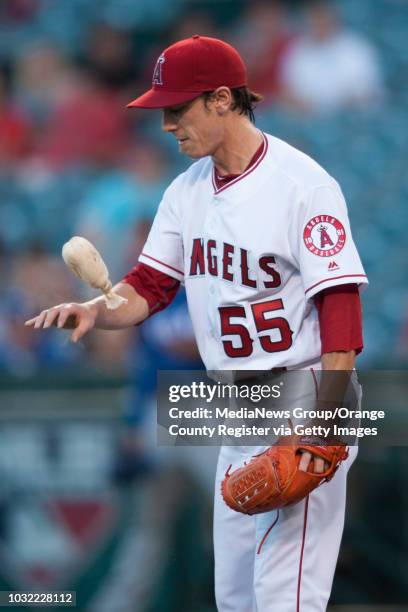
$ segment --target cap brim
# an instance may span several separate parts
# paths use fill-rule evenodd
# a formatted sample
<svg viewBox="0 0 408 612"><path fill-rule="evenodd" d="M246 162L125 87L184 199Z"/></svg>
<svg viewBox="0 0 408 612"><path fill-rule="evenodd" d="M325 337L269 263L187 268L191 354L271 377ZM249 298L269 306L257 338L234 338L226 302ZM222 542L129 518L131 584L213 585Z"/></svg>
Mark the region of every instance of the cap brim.
<svg viewBox="0 0 408 612"><path fill-rule="evenodd" d="M138 108L153 109L170 107L190 101L200 96L204 92L181 92L161 91L150 89L145 93L128 104L127 103L127 108Z"/></svg>

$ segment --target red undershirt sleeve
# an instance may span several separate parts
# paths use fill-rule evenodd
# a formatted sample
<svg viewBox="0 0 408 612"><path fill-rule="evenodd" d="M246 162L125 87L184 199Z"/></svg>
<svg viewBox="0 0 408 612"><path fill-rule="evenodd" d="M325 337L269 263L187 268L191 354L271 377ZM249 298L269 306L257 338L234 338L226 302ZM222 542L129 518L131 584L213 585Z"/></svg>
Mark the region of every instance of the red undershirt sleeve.
<svg viewBox="0 0 408 612"><path fill-rule="evenodd" d="M135 267L126 274L122 281L132 286L138 294L145 298L148 303L149 309L149 317L154 314L167 307L173 300L180 285L180 281L143 263L138 263Z"/></svg>
<svg viewBox="0 0 408 612"><path fill-rule="evenodd" d="M348 284L328 288L318 293L314 297L314 301L318 312L322 350L322 354L340 351L346 351L355 350L356 354L360 353L363 348L362 317L360 296L357 284Z"/></svg>
<svg viewBox="0 0 408 612"><path fill-rule="evenodd" d="M314 300L318 312L322 349L322 354L331 352L356 350L356 354L360 353L363 347L361 304L357 285L351 284L328 288L315 295ZM124 277L123 282L130 284L148 303L150 316L162 310L170 304L174 298L180 285L178 280L143 263L139 263Z"/></svg>

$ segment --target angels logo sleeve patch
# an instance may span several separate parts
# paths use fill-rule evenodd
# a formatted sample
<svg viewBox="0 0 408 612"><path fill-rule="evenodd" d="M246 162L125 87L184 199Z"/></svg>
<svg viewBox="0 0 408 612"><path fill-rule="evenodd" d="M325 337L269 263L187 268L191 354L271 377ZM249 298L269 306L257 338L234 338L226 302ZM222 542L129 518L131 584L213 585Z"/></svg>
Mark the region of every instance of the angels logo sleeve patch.
<svg viewBox="0 0 408 612"><path fill-rule="evenodd" d="M344 247L346 240L346 233L343 224L336 218L330 215L323 214L314 216L307 222L303 232L303 239L306 246L310 252L320 257L333 257L339 253Z"/></svg>
<svg viewBox="0 0 408 612"><path fill-rule="evenodd" d="M298 232L298 238L300 245L299 262L305 293L309 298L327 287L352 283L360 284L368 282L355 245L351 233L345 200L338 185L333 180L333 185L329 185L315 188L309 196Z"/></svg>

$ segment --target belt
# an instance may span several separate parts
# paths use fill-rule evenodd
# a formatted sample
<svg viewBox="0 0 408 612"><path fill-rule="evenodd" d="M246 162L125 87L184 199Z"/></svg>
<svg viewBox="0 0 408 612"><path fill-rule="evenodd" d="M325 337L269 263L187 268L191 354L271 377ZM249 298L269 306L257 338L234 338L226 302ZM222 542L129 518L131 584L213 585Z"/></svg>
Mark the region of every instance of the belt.
<svg viewBox="0 0 408 612"><path fill-rule="evenodd" d="M287 367L279 367L275 368L271 368L270 370L239 370L233 371L234 376L233 378L234 382L247 382L253 383L259 380L260 381L270 378L272 376L276 376L283 373L287 371Z"/></svg>

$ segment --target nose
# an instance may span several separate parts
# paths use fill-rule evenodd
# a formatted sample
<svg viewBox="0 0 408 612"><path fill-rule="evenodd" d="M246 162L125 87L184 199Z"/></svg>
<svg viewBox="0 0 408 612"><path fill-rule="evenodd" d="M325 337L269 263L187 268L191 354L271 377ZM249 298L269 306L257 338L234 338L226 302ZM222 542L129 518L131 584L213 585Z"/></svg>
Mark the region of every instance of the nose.
<svg viewBox="0 0 408 612"><path fill-rule="evenodd" d="M177 124L172 115L167 109L163 109L162 114L162 130L166 132L174 132L177 128Z"/></svg>

